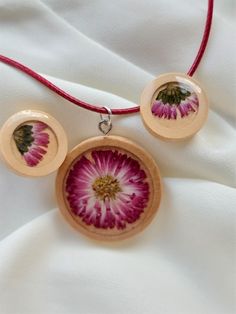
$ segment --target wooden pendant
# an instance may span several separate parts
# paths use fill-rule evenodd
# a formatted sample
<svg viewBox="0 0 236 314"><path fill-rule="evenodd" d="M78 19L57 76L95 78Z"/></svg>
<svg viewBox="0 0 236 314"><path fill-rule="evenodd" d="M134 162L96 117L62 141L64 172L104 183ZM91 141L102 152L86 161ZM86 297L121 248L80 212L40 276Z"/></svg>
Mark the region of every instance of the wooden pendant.
<svg viewBox="0 0 236 314"><path fill-rule="evenodd" d="M190 137L200 130L207 118L208 110L208 101L204 92L197 81L185 74L179 73L168 73L160 76L149 84L144 90L141 96L140 112L145 126L152 134L164 140L182 140Z"/></svg>
<svg viewBox="0 0 236 314"><path fill-rule="evenodd" d="M0 147L1 155L8 166L19 175L29 176L34 177L45 176L58 169L64 160L68 150L67 137L62 127L56 119L44 112L32 110L25 110L15 114L8 119L3 126L0 132Z"/></svg>
<svg viewBox="0 0 236 314"><path fill-rule="evenodd" d="M59 207L66 220L77 230L89 237L97 240L112 241L125 239L136 234L145 228L152 220L158 209L161 198L161 179L158 167L152 157L140 147L136 144L125 138L117 136L102 136L89 139L84 141L74 148L68 155L65 161L59 169L56 181L56 193Z"/></svg>

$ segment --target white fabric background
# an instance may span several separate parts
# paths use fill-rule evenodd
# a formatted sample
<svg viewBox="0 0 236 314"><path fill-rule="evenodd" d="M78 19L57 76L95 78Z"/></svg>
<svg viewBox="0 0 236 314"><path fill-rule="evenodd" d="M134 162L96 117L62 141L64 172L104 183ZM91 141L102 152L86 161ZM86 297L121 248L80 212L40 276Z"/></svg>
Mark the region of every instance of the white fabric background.
<svg viewBox="0 0 236 314"><path fill-rule="evenodd" d="M55 174L45 178L36 179L22 178L8 171L2 162L0 166L0 313L5 314L75 314L226 314L235 314L235 301L233 292L235 288L235 244L236 175L235 84L234 78L235 68L233 38L233 1L217 1L213 28L208 48L195 77L200 80L207 90L211 105L211 110L206 125L193 139L180 143L164 143L153 137L145 130L138 115L123 117L114 117L112 134L124 135L136 141L150 152L159 164L164 180L164 195L160 210L154 221L146 231L132 239L122 243L111 245L95 243L77 233L63 220L58 211L54 194L54 184ZM197 51L205 20L206 0L145 0L121 0L117 1L93 0L47 0L41 1L19 0L0 0L0 39L1 53L14 58L35 69L72 94L89 102L116 107L127 107L139 102L139 94L147 83L160 73L174 71L187 71ZM99 134L97 130L98 115L78 108L62 99L25 75L5 65L0 63L0 124L17 111L24 109L39 109L49 112L59 120L67 132L71 148L82 140Z"/></svg>

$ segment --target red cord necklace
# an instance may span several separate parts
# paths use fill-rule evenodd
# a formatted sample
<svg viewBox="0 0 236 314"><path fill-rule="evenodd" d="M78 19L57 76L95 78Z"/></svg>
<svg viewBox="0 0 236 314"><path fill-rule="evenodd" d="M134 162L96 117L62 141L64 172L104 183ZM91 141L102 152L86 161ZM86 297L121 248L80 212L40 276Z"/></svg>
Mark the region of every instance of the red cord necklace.
<svg viewBox="0 0 236 314"><path fill-rule="evenodd" d="M208 8L204 32L198 52L187 74L179 73L169 73L161 75L147 85L141 96L140 105L125 109L111 109L90 104L80 100L64 91L31 69L20 63L0 54L0 61L16 68L38 81L62 97L76 105L101 114L98 126L103 135L85 140L77 145L72 151L67 154L67 138L65 132L59 122L47 113L29 109L17 113L9 118L2 127L0 133L0 150L4 160L18 174L34 177L47 175L59 168L56 183L56 190L58 205L65 219L77 230L94 239L109 241L125 239L136 234L141 231L151 222L157 211L161 202L162 186L159 168L153 158L140 146L126 138L118 136L106 136L112 128L111 116L140 112L145 127L154 135L164 140L182 140L190 137L200 130L206 120L208 111L208 102L204 91L198 82L192 78L203 56L208 42L212 21L214 0L208 0Z"/></svg>
<svg viewBox="0 0 236 314"><path fill-rule="evenodd" d="M40 75L31 69L24 65L14 60L0 54L0 61L5 63L20 70L38 81L62 97L75 104L76 105L95 112L106 114L107 112L105 108L84 102L69 94L58 87L51 82ZM208 0L208 6L206 19L205 26L202 38L198 52L187 74L192 77L199 65L204 54L208 41L211 28L212 21L214 0ZM128 114L139 112L141 106L130 107L132 108L118 109L111 109L113 115L117 115Z"/></svg>

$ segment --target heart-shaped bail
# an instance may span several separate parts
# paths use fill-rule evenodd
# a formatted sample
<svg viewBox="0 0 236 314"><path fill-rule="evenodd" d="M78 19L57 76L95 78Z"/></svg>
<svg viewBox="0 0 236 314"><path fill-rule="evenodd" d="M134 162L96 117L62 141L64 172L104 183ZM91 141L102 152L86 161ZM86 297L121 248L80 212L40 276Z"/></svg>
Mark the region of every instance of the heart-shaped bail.
<svg viewBox="0 0 236 314"><path fill-rule="evenodd" d="M110 131L112 128L112 123L108 121L104 120L105 121L100 121L98 126L100 131L105 135L107 135Z"/></svg>
<svg viewBox="0 0 236 314"><path fill-rule="evenodd" d="M103 108L106 109L107 112L107 116L104 118L102 114L100 114L101 121L99 122L98 127L101 132L105 135L107 135L110 131L112 128L112 123L111 118L112 112L110 108L104 106Z"/></svg>

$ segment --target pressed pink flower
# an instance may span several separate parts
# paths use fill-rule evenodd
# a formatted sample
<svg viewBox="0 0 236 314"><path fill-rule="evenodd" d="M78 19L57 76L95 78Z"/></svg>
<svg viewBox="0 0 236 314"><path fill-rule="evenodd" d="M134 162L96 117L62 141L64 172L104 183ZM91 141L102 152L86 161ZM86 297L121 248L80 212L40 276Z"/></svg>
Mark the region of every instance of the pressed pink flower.
<svg viewBox="0 0 236 314"><path fill-rule="evenodd" d="M46 149L49 143L49 134L43 131L48 127L46 123L40 122L36 122L32 124L25 124L19 127L14 131L13 136L17 147L29 167L33 167L37 165L43 158L47 151Z"/></svg>
<svg viewBox="0 0 236 314"><path fill-rule="evenodd" d="M191 113L197 111L199 103L197 96L195 92L190 92L186 86L182 84L172 82L165 85L163 89L159 92L154 102L153 103L151 108L153 115L160 117L158 118L171 119L177 119L178 115L182 118L187 116Z"/></svg>
<svg viewBox="0 0 236 314"><path fill-rule="evenodd" d="M70 171L66 181L67 200L73 213L81 218L82 221L88 225L93 225L98 228L110 228L125 229L127 224L133 223L139 219L144 210L147 205L149 197L149 185L146 178L146 173L140 166L139 162L126 154L114 150L108 149L106 150L93 150L89 156L83 155L74 165Z"/></svg>

